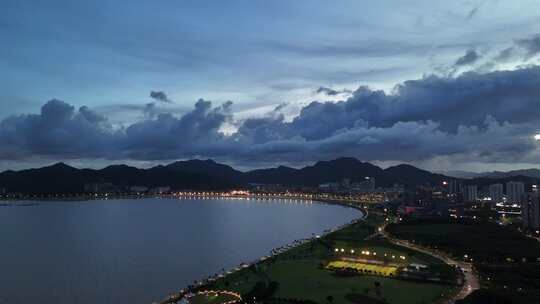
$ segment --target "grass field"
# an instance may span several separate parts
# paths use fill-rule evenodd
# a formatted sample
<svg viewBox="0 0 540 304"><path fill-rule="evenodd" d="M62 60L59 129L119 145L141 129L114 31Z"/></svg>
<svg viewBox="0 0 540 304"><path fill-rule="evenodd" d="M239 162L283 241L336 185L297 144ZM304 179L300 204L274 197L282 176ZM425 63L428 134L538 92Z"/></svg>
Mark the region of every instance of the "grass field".
<svg viewBox="0 0 540 304"><path fill-rule="evenodd" d="M381 240L364 241L363 239L375 231L383 221L382 217L372 216L367 221L354 224L306 244L294 248L262 263L254 267L243 269L218 280L210 288L217 289L231 290L244 295L254 291L256 284L275 282L277 286L272 298L309 300L318 303L327 303L330 295L333 303L391 303L408 304L431 303L453 292L456 286L425 282L409 281L388 277L366 274L344 275L328 269L324 267L331 261L337 262L333 251L338 245L347 248L366 249L406 256L408 263L413 262L427 265L449 272L453 271L450 267L439 260L428 255L390 244ZM391 267L375 266L369 270L385 273L392 273L396 270ZM362 267L373 267L373 265L366 264ZM272 303L272 299L267 302Z"/></svg>
<svg viewBox="0 0 540 304"><path fill-rule="evenodd" d="M198 294L190 298L188 301L191 304L218 304L236 300L238 300L238 298L228 294L218 293L209 293L207 294Z"/></svg>
<svg viewBox="0 0 540 304"><path fill-rule="evenodd" d="M331 295L334 299L334 303L352 303L345 298L350 294L359 294L388 303L401 303L405 304L432 303L443 295L448 294L453 287L448 285L408 281L368 275L352 276L338 276L332 271L322 268L318 264L308 260L299 261L279 261L257 273L247 270L236 273L227 278L227 286L222 280L217 287L244 293L249 292L257 282L266 276L270 280L279 282L279 288L274 296L279 298L302 299L312 300L318 303L327 303L326 298Z"/></svg>

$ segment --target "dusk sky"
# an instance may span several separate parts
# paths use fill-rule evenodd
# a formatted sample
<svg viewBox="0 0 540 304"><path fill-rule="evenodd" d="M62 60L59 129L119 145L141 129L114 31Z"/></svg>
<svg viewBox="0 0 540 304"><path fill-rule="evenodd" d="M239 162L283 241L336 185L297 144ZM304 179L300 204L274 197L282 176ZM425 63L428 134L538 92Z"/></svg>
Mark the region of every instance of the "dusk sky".
<svg viewBox="0 0 540 304"><path fill-rule="evenodd" d="M81 167L101 167L117 162L146 167L179 159L210 158L242 169L280 165L300 166L345 155L384 166L405 162L430 170L492 171L540 166L540 115L540 1L531 1L245 1L62 1L36 1L4 0L0 2L0 170L34 167L61 161Z"/></svg>

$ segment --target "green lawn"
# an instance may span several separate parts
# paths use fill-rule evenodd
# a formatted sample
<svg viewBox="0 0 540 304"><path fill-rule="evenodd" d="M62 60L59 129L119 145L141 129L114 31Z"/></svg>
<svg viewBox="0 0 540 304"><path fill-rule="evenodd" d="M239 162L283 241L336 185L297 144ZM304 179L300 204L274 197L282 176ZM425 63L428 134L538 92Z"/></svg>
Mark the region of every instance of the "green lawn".
<svg viewBox="0 0 540 304"><path fill-rule="evenodd" d="M218 304L230 301L237 300L237 298L233 296L226 294L199 294L201 295L196 295L191 298L190 297L189 303L194 304Z"/></svg>
<svg viewBox="0 0 540 304"><path fill-rule="evenodd" d="M398 256L402 255L407 256L407 262L419 263L434 267L443 271L453 272L451 267L428 255L391 244L381 240L364 241L363 239L375 231L385 221L381 217L372 216L368 221L354 224L317 240L294 248L281 254L273 259L250 269L243 269L217 281L211 288L232 290L242 294L246 294L253 290L258 281L267 284L271 282L279 283L273 298L310 300L319 303L328 303L327 297L331 296L334 303L393 303L406 304L431 303L452 292L456 287L452 285L413 281L377 276L354 274L344 275L325 268L326 263L335 258L334 251L335 246L341 246L347 248L360 248L390 253Z"/></svg>
<svg viewBox="0 0 540 304"><path fill-rule="evenodd" d="M361 275L355 276L338 276L335 272L321 268L315 260L292 260L290 261L277 261L273 264L262 269L257 274L249 270L243 270L227 278L227 286L221 280L217 288L229 289L241 293L246 293L250 291L258 280L262 280L266 276L272 281L279 282L279 287L274 297L283 298L308 299L320 303L326 303L327 296L332 296L335 303L352 303L346 300L346 296L350 294L361 294L382 301L386 299L386 303L401 303L405 304L430 303L441 297L442 294L450 292L453 286L441 284L407 281L376 276ZM376 287L374 282L380 282L380 287ZM379 289L380 296L376 295Z"/></svg>

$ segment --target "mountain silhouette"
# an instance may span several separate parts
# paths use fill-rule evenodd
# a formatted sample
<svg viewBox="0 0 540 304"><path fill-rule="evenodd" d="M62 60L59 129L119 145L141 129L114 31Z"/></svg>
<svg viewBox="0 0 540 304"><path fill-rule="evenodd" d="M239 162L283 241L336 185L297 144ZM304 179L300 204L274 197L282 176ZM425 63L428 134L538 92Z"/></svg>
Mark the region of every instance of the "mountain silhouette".
<svg viewBox="0 0 540 304"><path fill-rule="evenodd" d="M227 165L218 163L212 160L202 160L196 159L176 162L166 165L161 165L146 169L138 168L126 165L112 165L99 170L91 169L78 169L62 163L58 163L41 168L16 171L10 170L0 173L0 188L4 188L11 193L37 194L80 193L85 192L85 185L92 183L109 183L118 187L141 186L148 187L169 186L174 190L221 190L242 187L252 184L278 184L292 186L306 186L315 187L321 183L332 182L339 182L346 178L353 182L361 181L368 177L375 178L377 187L391 186L396 183L411 187L421 184L437 184L448 177L404 164L383 169L368 162L362 162L357 159L348 157L343 157L328 161L320 161L312 165L297 169L284 166L242 172Z"/></svg>

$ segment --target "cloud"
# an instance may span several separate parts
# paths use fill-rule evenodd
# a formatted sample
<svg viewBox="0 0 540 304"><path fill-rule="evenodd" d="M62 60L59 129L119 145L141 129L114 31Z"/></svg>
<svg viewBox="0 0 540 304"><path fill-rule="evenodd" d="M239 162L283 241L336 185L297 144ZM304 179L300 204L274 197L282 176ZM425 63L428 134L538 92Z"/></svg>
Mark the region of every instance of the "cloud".
<svg viewBox="0 0 540 304"><path fill-rule="evenodd" d="M172 102L168 97L163 91L151 91L150 93L150 97L157 101L161 102L172 103Z"/></svg>
<svg viewBox="0 0 540 304"><path fill-rule="evenodd" d="M529 59L535 56L540 53L540 34L536 34L528 38L520 39L516 40L516 44L524 49L525 49L527 59Z"/></svg>
<svg viewBox="0 0 540 304"><path fill-rule="evenodd" d="M472 49L470 49L461 57L457 59L454 65L457 66L464 66L473 64L477 62L481 57L481 55L476 51Z"/></svg>
<svg viewBox="0 0 540 304"><path fill-rule="evenodd" d="M494 60L497 62L506 62L513 59L515 54L515 48L513 47L509 47L500 51L498 55L496 56Z"/></svg>
<svg viewBox="0 0 540 304"><path fill-rule="evenodd" d="M318 94L323 93L326 95L330 96L334 96L347 93L352 93L352 91L346 89L340 90L336 90L326 87L320 86L315 92Z"/></svg>
<svg viewBox="0 0 540 304"><path fill-rule="evenodd" d="M480 8L479 6L472 8L468 13L467 15L467 19L471 20L472 19L477 15Z"/></svg>
<svg viewBox="0 0 540 304"><path fill-rule="evenodd" d="M484 73L468 72L456 77L429 76L401 83L390 93L361 86L346 100L335 102L313 102L302 108L298 116L290 120L281 113L283 106L279 106L268 116L237 121L232 112L233 103L229 101L217 106L202 98L186 113L178 115L170 113L156 112L139 121L121 128L113 127L107 118L84 106L78 109L67 103L54 99L46 103L38 114L12 116L0 121L0 158L5 160L38 157L62 159L91 158L133 160L165 160L177 158L210 157L232 162L271 163L298 163L341 156L353 156L372 161L420 161L446 157L475 162L509 162L540 161L539 144L531 138L540 130L540 109L538 105L540 93L540 67L533 66L515 70ZM226 135L220 130L226 124L233 124L238 128Z"/></svg>
<svg viewBox="0 0 540 304"><path fill-rule="evenodd" d="M78 111L71 105L59 100L53 99L42 106L40 114L34 114L14 116L5 119L0 122L0 142L3 147L0 150L0 157L4 159L22 159L33 156L52 156L64 158L101 157L110 153L110 149L115 147L114 143L116 136L115 132L105 118L93 112L86 107L81 107Z"/></svg>

